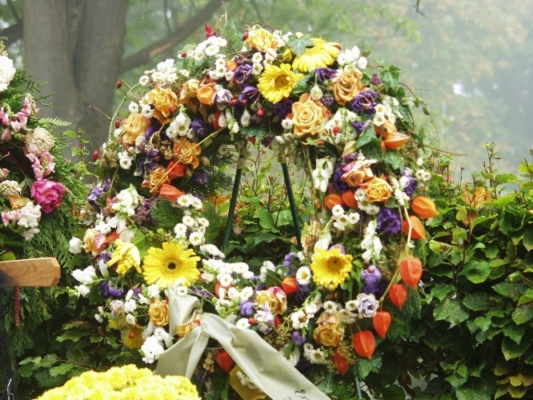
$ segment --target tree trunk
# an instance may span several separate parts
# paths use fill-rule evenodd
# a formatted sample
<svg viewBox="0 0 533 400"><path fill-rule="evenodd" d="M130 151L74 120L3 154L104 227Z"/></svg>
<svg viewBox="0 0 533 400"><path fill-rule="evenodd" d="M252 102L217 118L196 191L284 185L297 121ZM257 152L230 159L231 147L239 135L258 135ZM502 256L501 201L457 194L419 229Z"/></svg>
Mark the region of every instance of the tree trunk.
<svg viewBox="0 0 533 400"><path fill-rule="evenodd" d="M107 139L109 131L109 120L106 116L112 114L113 95L121 64L126 27L126 18L127 0L24 0L24 24L25 66L29 73L35 75L35 80L48 83L43 89L44 94L53 93L50 98L53 108L41 108L40 117L58 117L72 123L71 128L82 130L85 139L90 140L92 147L96 148Z"/></svg>

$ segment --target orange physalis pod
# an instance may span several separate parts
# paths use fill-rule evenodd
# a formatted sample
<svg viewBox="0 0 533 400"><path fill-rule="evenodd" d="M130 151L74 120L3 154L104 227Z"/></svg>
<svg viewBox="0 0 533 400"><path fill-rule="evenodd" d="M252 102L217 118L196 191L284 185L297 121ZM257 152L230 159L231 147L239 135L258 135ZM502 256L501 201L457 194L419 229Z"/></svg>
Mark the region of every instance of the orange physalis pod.
<svg viewBox="0 0 533 400"><path fill-rule="evenodd" d="M168 164L167 169L167 175L170 180L173 180L177 178L180 178L185 176L186 165L173 160Z"/></svg>
<svg viewBox="0 0 533 400"><path fill-rule="evenodd" d="M373 318L373 324L374 328L381 338L385 339L387 333L391 322L391 313L384 311L378 311Z"/></svg>
<svg viewBox="0 0 533 400"><path fill-rule="evenodd" d="M414 216L409 216L409 220L412 227L411 236L412 239L420 239L425 240L426 238L425 233L425 229L422 223L418 217ZM407 234L409 233L409 222L406 220L404 220L402 226L403 232Z"/></svg>
<svg viewBox="0 0 533 400"><path fill-rule="evenodd" d="M344 376L346 372L347 372L349 368L349 364L348 360L335 350L333 358L333 360L337 370L341 376Z"/></svg>
<svg viewBox="0 0 533 400"><path fill-rule="evenodd" d="M218 366L228 373L230 372L233 367L234 363L234 361L230 356L225 350L219 350L216 355L215 360Z"/></svg>
<svg viewBox="0 0 533 400"><path fill-rule="evenodd" d="M177 199L181 196L186 194L175 187L169 184L162 184L160 188L159 195L162 197L167 198L172 201L178 200Z"/></svg>
<svg viewBox="0 0 533 400"><path fill-rule="evenodd" d="M339 205L344 206L344 203L342 198L341 195L334 193L330 193L332 194L328 194L324 199L324 202L327 208L330 210L336 205Z"/></svg>
<svg viewBox="0 0 533 400"><path fill-rule="evenodd" d="M297 292L297 282L295 277L285 277L281 283L281 286L284 292L288 295L292 294Z"/></svg>
<svg viewBox="0 0 533 400"><path fill-rule="evenodd" d="M408 295L407 289L404 284L399 283L391 285L388 295L393 304L395 305L401 310L403 306L407 299Z"/></svg>
<svg viewBox="0 0 533 400"><path fill-rule="evenodd" d="M395 132L391 134L388 134L383 142L386 148L389 149L396 149L400 148L406 144L410 139L410 137L409 136L402 133L396 132Z"/></svg>
<svg viewBox="0 0 533 400"><path fill-rule="evenodd" d="M412 257L404 259L399 263L399 269L400 275L403 281L414 289L416 289L422 275L422 264L420 259Z"/></svg>
<svg viewBox="0 0 533 400"><path fill-rule="evenodd" d="M344 192L343 192L341 196L343 201L345 205L353 209L358 209L358 204L355 198L353 190L350 189Z"/></svg>
<svg viewBox="0 0 533 400"><path fill-rule="evenodd" d="M374 334L368 330L356 332L353 336L353 345L354 349L359 356L369 359L371 359L375 349L376 345Z"/></svg>
<svg viewBox="0 0 533 400"><path fill-rule="evenodd" d="M413 198L411 204L411 208L419 217L428 219L434 217L439 214L433 201L426 197L422 196L418 196Z"/></svg>

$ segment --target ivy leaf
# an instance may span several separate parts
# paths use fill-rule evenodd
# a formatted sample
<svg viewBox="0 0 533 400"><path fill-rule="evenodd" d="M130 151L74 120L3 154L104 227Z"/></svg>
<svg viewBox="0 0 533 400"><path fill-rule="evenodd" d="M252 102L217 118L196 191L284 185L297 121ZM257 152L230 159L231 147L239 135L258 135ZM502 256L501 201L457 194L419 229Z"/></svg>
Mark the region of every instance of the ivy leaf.
<svg viewBox="0 0 533 400"><path fill-rule="evenodd" d="M459 275L463 275L474 284L478 284L483 283L487 279L491 272L491 269L487 261L479 261L471 260L466 263L464 268L462 270Z"/></svg>
<svg viewBox="0 0 533 400"><path fill-rule="evenodd" d="M397 86L399 77L401 73L401 69L396 66L392 65L387 69L383 70L381 74L381 78L384 84L391 88Z"/></svg>
<svg viewBox="0 0 533 400"><path fill-rule="evenodd" d="M519 306L514 310L512 314L512 318L515 323L519 325L529 321L533 318L533 302L528 302L530 303L523 304Z"/></svg>
<svg viewBox="0 0 533 400"><path fill-rule="evenodd" d="M360 148L365 145L373 141L373 140L377 140L377 137L373 129L366 129L360 136L357 140L356 143L357 148Z"/></svg>
<svg viewBox="0 0 533 400"><path fill-rule="evenodd" d="M470 314L469 313L462 304L460 300L447 298L444 301L436 305L433 314L436 321L445 320L451 323L458 324L467 320Z"/></svg>
<svg viewBox="0 0 533 400"><path fill-rule="evenodd" d="M476 292L472 293L468 293L463 300L463 304L469 309L475 311L481 311L486 310L490 308L492 304L492 302L489 297L488 293L484 292Z"/></svg>
<svg viewBox="0 0 533 400"><path fill-rule="evenodd" d="M525 247L527 251L529 251L533 250L533 227L530 227L525 230L523 240L524 247Z"/></svg>
<svg viewBox="0 0 533 400"><path fill-rule="evenodd" d="M380 140L376 138L377 139L373 139L368 143L361 147L359 147L359 150L364 154L366 158L371 159L375 159L379 161L382 159L382 153L381 142Z"/></svg>
<svg viewBox="0 0 533 400"><path fill-rule="evenodd" d="M296 56L301 56L305 51L308 47L310 47L314 46L314 44L310 38L310 37L305 35L300 37L298 37L295 35L291 35L288 42L288 46Z"/></svg>
<svg viewBox="0 0 533 400"><path fill-rule="evenodd" d="M400 170L403 168L404 164L404 160L400 153L396 151L387 151L385 154L384 161L386 165L389 169L396 170Z"/></svg>

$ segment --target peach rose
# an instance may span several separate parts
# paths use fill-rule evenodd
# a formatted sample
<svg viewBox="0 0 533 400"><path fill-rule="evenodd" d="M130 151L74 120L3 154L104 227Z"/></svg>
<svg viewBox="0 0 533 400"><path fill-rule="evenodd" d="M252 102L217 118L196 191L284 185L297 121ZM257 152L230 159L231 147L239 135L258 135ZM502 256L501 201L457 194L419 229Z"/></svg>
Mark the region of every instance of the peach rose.
<svg viewBox="0 0 533 400"><path fill-rule="evenodd" d="M343 168L344 173L341 177L341 180L345 182L352 187L357 187L361 184L367 180L371 179L373 177L373 173L371 169L368 165L364 164L360 161L355 161L350 163Z"/></svg>
<svg viewBox="0 0 533 400"><path fill-rule="evenodd" d="M329 118L330 113L324 105L320 103L316 103L310 99L308 94L305 94L300 97L300 100L292 104L293 124L294 134L299 137L302 137L309 134L314 135L319 132L321 125L324 120Z"/></svg>
<svg viewBox="0 0 533 400"><path fill-rule="evenodd" d="M182 138L174 142L173 151L176 160L180 163L192 165L193 169L199 168L200 161L198 156L201 152L201 146L195 143L191 142L185 138Z"/></svg>
<svg viewBox="0 0 533 400"><path fill-rule="evenodd" d="M153 322L155 326L162 327L168 325L169 321L169 307L166 303L159 300L154 300L150 305L148 312L149 317L151 322Z"/></svg>
<svg viewBox="0 0 533 400"><path fill-rule="evenodd" d="M146 130L150 127L150 120L139 113L140 114L130 114L123 122L123 128L125 132L122 137L124 143L133 145L138 137L143 134L145 134Z"/></svg>
<svg viewBox="0 0 533 400"><path fill-rule="evenodd" d="M168 178L168 174L166 174L166 170L163 166L159 166L150 172L149 177L147 181L143 183L143 187L147 187L151 190L157 190L163 184L170 184L170 179Z"/></svg>
<svg viewBox="0 0 533 400"><path fill-rule="evenodd" d="M344 333L344 328L340 323L339 313L330 314L325 312L320 315L317 321L317 326L313 332L313 337L316 342L324 346L329 347L337 347L340 343L343 337Z"/></svg>
<svg viewBox="0 0 533 400"><path fill-rule="evenodd" d="M148 99L155 107L154 115L160 122L164 123L171 115L177 108L178 104L178 100L177 95L173 92L171 88L162 88L157 86L148 93Z"/></svg>
<svg viewBox="0 0 533 400"><path fill-rule="evenodd" d="M254 49L258 51L264 52L270 49L276 49L277 45L277 41L275 40L273 35L268 31L264 29L260 28L249 32L248 38L246 39L246 43Z"/></svg>
<svg viewBox="0 0 533 400"><path fill-rule="evenodd" d="M346 102L352 101L360 91L363 86L361 82L362 75L359 71L355 70L346 71L336 75L332 80L333 85L333 89L335 100L340 104L344 106Z"/></svg>
<svg viewBox="0 0 533 400"><path fill-rule="evenodd" d="M197 99L203 104L206 105L212 105L213 103L213 99L215 92L214 83L210 84L202 85L198 90L196 94Z"/></svg>
<svg viewBox="0 0 533 400"><path fill-rule="evenodd" d="M383 202L387 201L390 197L392 193L392 189L388 183L384 180L380 178L375 177L366 183L365 183L363 187L367 196L368 200L372 202Z"/></svg>
<svg viewBox="0 0 533 400"><path fill-rule="evenodd" d="M283 315L287 308L287 300L285 292L281 288L277 287L272 287L268 289L263 291L258 291L256 297L256 303L259 305L268 305L273 315Z"/></svg>

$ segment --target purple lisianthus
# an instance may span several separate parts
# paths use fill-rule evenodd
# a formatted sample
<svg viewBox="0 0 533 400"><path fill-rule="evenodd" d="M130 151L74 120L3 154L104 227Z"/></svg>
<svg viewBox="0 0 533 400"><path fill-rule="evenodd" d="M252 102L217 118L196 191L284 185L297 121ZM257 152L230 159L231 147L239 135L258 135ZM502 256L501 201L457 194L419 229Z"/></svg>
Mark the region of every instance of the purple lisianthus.
<svg viewBox="0 0 533 400"><path fill-rule="evenodd" d="M306 341L305 337L302 336L300 331L293 331L292 335L292 339L297 346L299 346L303 345Z"/></svg>
<svg viewBox="0 0 533 400"><path fill-rule="evenodd" d="M317 78L319 83L323 84L326 80L330 80L331 79L336 75L337 71L333 69L329 68L317 68L315 71Z"/></svg>
<svg viewBox="0 0 533 400"><path fill-rule="evenodd" d="M214 98L214 103L216 104L217 108L221 110L226 108L229 104L233 97L230 91L229 90L224 88L224 89L219 90L215 93Z"/></svg>
<svg viewBox="0 0 533 400"><path fill-rule="evenodd" d="M292 107L293 101L289 99L284 99L274 105L274 108L273 108L275 115L281 119L285 119L288 114L292 112Z"/></svg>
<svg viewBox="0 0 533 400"><path fill-rule="evenodd" d="M252 75L252 66L248 64L242 64L237 67L234 73L233 78L239 85L241 85L245 84Z"/></svg>
<svg viewBox="0 0 533 400"><path fill-rule="evenodd" d="M337 168L334 174L333 183L338 192L342 193L350 189L350 187L346 182L341 179L342 177L345 173L342 168Z"/></svg>
<svg viewBox="0 0 533 400"><path fill-rule="evenodd" d="M250 317L254 315L254 302L244 300L239 303L241 315L245 317Z"/></svg>
<svg viewBox="0 0 533 400"><path fill-rule="evenodd" d="M352 122L352 126L356 129L357 133L360 134L369 126L370 122L370 120L369 120L365 122L355 121Z"/></svg>
<svg viewBox="0 0 533 400"><path fill-rule="evenodd" d="M412 195L415 191L417 187L418 181L414 178L409 176L405 176L400 179L403 184L403 190L406 195L410 197L412 196Z"/></svg>
<svg viewBox="0 0 533 400"><path fill-rule="evenodd" d="M199 119L194 119L191 123L191 128L196 136L200 139L204 138L208 135L209 131L209 126L203 120Z"/></svg>
<svg viewBox="0 0 533 400"><path fill-rule="evenodd" d="M368 294L373 294L377 297L381 297L385 290L386 286L385 282L381 281L382 275L379 269L374 265L370 265L369 267L361 271L360 277L364 282L363 293Z"/></svg>
<svg viewBox="0 0 533 400"><path fill-rule="evenodd" d="M358 312L365 318L370 318L374 316L378 310L379 306L379 302L378 302L373 294L358 293L356 300Z"/></svg>
<svg viewBox="0 0 533 400"><path fill-rule="evenodd" d="M192 178L193 183L194 183L198 186L206 186L209 181L209 177L208 173L204 170L196 170Z"/></svg>
<svg viewBox="0 0 533 400"><path fill-rule="evenodd" d="M145 135L147 142L151 137L157 130L158 129L154 126L150 126L146 131Z"/></svg>
<svg viewBox="0 0 533 400"><path fill-rule="evenodd" d="M397 234L401 229L401 221L399 216L390 209L384 207L379 210L377 222L377 231L380 233Z"/></svg>
<svg viewBox="0 0 533 400"><path fill-rule="evenodd" d="M310 294L311 292L309 285L301 285L301 284L297 282L297 291L295 297L295 301L297 305L302 305Z"/></svg>
<svg viewBox="0 0 533 400"><path fill-rule="evenodd" d="M102 195L104 192L104 188L101 186L96 186L92 191L90 195L87 198L88 201L91 205L96 207L97 206L96 203Z"/></svg>
<svg viewBox="0 0 533 400"><path fill-rule="evenodd" d="M371 115L375 113L375 105L376 107L375 99L379 97L377 93L371 90L367 90L362 92L361 92L353 99L352 104L352 110L359 113L365 113Z"/></svg>
<svg viewBox="0 0 533 400"><path fill-rule="evenodd" d="M150 219L150 214L152 210L152 201L149 199L145 199L144 203L143 203L142 207L140 207L132 218L139 224L140 224L144 221L149 221Z"/></svg>
<svg viewBox="0 0 533 400"><path fill-rule="evenodd" d="M102 296L107 299L107 298L112 297L119 297L123 295L124 293L124 289L119 289L114 287L110 284L108 280L105 280L100 283L100 288Z"/></svg>
<svg viewBox="0 0 533 400"><path fill-rule="evenodd" d="M324 106L328 107L328 108L332 106L332 105L335 101L334 97L328 96L323 96L320 101L321 101Z"/></svg>
<svg viewBox="0 0 533 400"><path fill-rule="evenodd" d="M241 103L245 100L246 100L248 104L254 103L254 102L258 101L261 95L257 87L252 85L246 85L239 96L239 100Z"/></svg>

